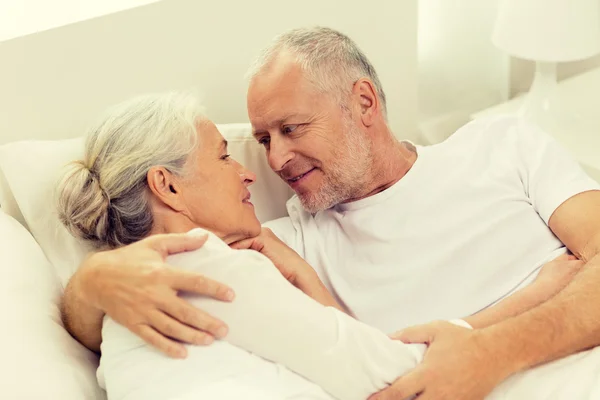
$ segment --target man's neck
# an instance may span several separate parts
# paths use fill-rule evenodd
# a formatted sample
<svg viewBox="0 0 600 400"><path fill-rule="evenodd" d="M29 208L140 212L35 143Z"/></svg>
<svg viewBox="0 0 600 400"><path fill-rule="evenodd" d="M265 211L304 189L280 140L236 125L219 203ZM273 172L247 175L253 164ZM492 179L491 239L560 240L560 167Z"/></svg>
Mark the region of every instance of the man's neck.
<svg viewBox="0 0 600 400"><path fill-rule="evenodd" d="M371 153L377 155L373 158L373 162L365 188L359 195L344 202L345 203L356 201L375 195L387 189L392 186L405 176L412 167L417 159L418 155L415 146L407 142L401 142L390 136L390 139L376 145Z"/></svg>

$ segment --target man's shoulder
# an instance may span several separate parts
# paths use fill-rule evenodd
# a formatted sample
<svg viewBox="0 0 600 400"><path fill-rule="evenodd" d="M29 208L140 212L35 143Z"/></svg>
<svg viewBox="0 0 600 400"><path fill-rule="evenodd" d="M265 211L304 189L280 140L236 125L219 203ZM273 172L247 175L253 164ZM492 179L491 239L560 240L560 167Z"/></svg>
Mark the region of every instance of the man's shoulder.
<svg viewBox="0 0 600 400"><path fill-rule="evenodd" d="M285 238L288 237L294 233L294 228L293 223L290 217L286 216L287 217L282 217L277 219L265 222L262 227L271 229L276 236L287 244L289 245Z"/></svg>
<svg viewBox="0 0 600 400"><path fill-rule="evenodd" d="M471 143L478 144L495 142L497 140L503 140L513 132L522 128L524 121L516 115L502 115L498 116L481 118L471 121L458 129L455 133L446 140L447 145L462 143L461 144Z"/></svg>

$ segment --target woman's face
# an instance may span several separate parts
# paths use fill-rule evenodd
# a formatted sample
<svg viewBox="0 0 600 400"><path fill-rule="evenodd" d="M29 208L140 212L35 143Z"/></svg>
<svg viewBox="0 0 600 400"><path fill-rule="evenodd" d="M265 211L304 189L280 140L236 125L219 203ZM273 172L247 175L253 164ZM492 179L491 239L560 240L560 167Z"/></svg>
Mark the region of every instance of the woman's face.
<svg viewBox="0 0 600 400"><path fill-rule="evenodd" d="M250 193L247 188L257 179L255 175L230 157L227 152L227 143L214 124L209 121L204 121L198 124L199 146L188 159L185 177L179 178L180 198L185 206L186 215L194 225L208 229L228 243L258 235L261 229L260 224L255 214L254 207L250 200Z"/></svg>

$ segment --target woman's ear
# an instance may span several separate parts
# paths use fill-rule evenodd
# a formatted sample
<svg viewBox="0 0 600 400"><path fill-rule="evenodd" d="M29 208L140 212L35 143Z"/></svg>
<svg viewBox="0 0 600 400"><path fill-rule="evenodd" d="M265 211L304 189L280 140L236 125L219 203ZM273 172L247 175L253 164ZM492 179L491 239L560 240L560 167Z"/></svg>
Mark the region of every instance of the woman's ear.
<svg viewBox="0 0 600 400"><path fill-rule="evenodd" d="M182 212L185 208L181 193L181 187L175 176L165 168L156 166L158 167L151 167L147 174L147 182L153 196L161 203L177 212Z"/></svg>

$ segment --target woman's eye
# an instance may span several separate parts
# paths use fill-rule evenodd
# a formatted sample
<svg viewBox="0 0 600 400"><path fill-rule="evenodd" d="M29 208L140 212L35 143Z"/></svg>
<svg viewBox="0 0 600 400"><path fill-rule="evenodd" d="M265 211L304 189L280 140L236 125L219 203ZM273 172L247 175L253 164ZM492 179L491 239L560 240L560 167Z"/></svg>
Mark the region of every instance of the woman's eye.
<svg viewBox="0 0 600 400"><path fill-rule="evenodd" d="M260 138L258 141L259 144L265 146L269 144L270 142L270 138L268 137L262 137L264 138Z"/></svg>
<svg viewBox="0 0 600 400"><path fill-rule="evenodd" d="M226 154L221 157L222 160L226 160L230 158L230 154Z"/></svg>

